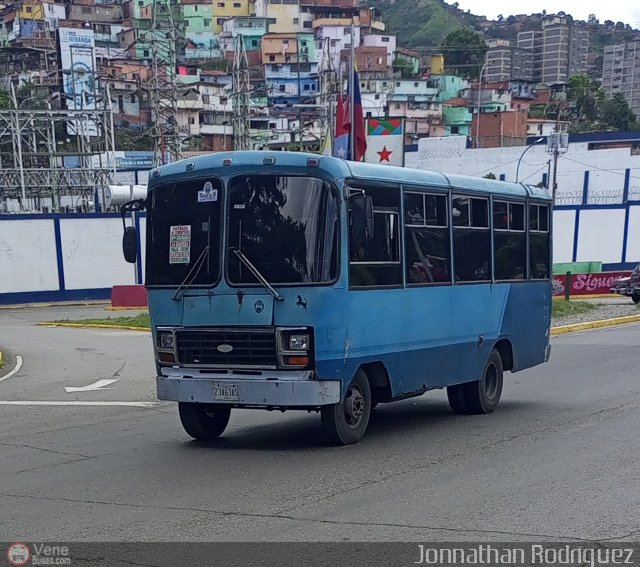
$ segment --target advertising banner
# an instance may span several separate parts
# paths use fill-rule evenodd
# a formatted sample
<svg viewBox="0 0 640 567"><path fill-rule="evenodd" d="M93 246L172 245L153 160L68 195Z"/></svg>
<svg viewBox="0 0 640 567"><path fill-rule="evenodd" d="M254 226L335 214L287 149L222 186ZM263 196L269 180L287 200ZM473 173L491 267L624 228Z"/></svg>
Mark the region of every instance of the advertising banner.
<svg viewBox="0 0 640 567"><path fill-rule="evenodd" d="M570 292L570 296L610 294L610 288L616 279L629 276L632 272L626 271L624 272L614 272L583 274L572 274L570 277L570 283L571 287ZM563 296L565 293L565 287L566 275L553 275L553 296Z"/></svg>
<svg viewBox="0 0 640 567"><path fill-rule="evenodd" d="M65 96L66 105L69 110L96 110L96 78L95 47L95 32L91 29L61 28L59 30L59 38L63 83L63 92ZM67 131L71 135L98 136L98 129L95 119L79 119L68 122Z"/></svg>

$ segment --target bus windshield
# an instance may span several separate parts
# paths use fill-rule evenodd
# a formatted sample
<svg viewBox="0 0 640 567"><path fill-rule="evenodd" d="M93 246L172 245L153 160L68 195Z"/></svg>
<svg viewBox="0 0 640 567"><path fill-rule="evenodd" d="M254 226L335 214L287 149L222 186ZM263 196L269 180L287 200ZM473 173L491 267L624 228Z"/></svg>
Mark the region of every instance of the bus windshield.
<svg viewBox="0 0 640 567"><path fill-rule="evenodd" d="M220 248L222 204L222 183L215 179L197 179L160 185L153 189L150 196L151 202L148 214L149 227L147 245L148 256L146 277L148 285L158 285L175 286L187 281L191 285L213 285L220 277Z"/></svg>
<svg viewBox="0 0 640 567"><path fill-rule="evenodd" d="M232 251L240 251L270 284L328 283L336 279L338 268L338 219L336 198L327 182L314 178L270 175L245 175L232 178L229 185L229 215L227 260L229 282L234 285L259 285L258 280Z"/></svg>

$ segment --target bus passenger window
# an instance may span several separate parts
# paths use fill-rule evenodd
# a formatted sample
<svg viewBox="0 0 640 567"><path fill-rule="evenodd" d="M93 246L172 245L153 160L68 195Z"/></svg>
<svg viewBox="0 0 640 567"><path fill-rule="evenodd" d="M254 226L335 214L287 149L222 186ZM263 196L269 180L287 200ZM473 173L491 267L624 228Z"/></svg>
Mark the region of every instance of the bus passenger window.
<svg viewBox="0 0 640 567"><path fill-rule="evenodd" d="M494 246L495 280L526 280L526 238L524 218L525 206L519 203L509 203L502 201L494 201L493 206L494 230Z"/></svg>
<svg viewBox="0 0 640 567"><path fill-rule="evenodd" d="M530 204L529 209L529 219L530 279L549 279L550 275L550 245L549 222L549 207L545 205Z"/></svg>
<svg viewBox="0 0 640 567"><path fill-rule="evenodd" d="M350 263L350 287L361 288L398 285L402 285L401 251L400 242L399 189L390 187L372 187L366 189L366 193L372 197L374 209L374 222L373 239L364 242L353 240L350 235L349 249Z"/></svg>
<svg viewBox="0 0 640 567"><path fill-rule="evenodd" d="M488 200L484 198L475 198L463 196L453 197L452 210L454 246L455 282L491 281L491 244L490 233L488 229Z"/></svg>
<svg viewBox="0 0 640 567"><path fill-rule="evenodd" d="M408 284L450 283L451 279L450 260L450 243L447 217L447 199L445 195L437 195L406 192L405 197L405 248L406 256L405 269Z"/></svg>

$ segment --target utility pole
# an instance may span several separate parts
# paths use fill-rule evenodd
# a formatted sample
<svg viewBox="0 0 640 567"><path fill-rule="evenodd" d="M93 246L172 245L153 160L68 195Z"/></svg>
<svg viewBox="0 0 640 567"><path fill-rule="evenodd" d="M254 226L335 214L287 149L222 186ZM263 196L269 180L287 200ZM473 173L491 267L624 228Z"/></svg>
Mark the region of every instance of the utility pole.
<svg viewBox="0 0 640 567"><path fill-rule="evenodd" d="M348 79L349 105L349 122L350 126L349 137L349 156L351 160L355 160L355 114L354 110L355 96L355 86L354 82L355 74L355 54L353 21L350 28L350 39L351 43L350 54L350 63L348 67L349 73Z"/></svg>
<svg viewBox="0 0 640 567"><path fill-rule="evenodd" d="M303 145L302 116L302 97L301 82L300 59L300 34L296 32L296 55L297 77L298 105L298 114L299 126L298 130L299 140L299 150L301 153L304 149Z"/></svg>

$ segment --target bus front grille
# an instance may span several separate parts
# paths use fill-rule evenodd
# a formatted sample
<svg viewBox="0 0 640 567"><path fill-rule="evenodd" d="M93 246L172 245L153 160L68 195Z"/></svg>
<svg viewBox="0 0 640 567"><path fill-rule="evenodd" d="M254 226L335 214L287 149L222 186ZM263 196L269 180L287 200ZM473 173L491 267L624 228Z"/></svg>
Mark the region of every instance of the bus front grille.
<svg viewBox="0 0 640 567"><path fill-rule="evenodd" d="M179 362L185 366L236 367L267 367L271 368L277 366L276 338L274 329L252 329L248 330L230 329L188 329L177 331L177 346Z"/></svg>

